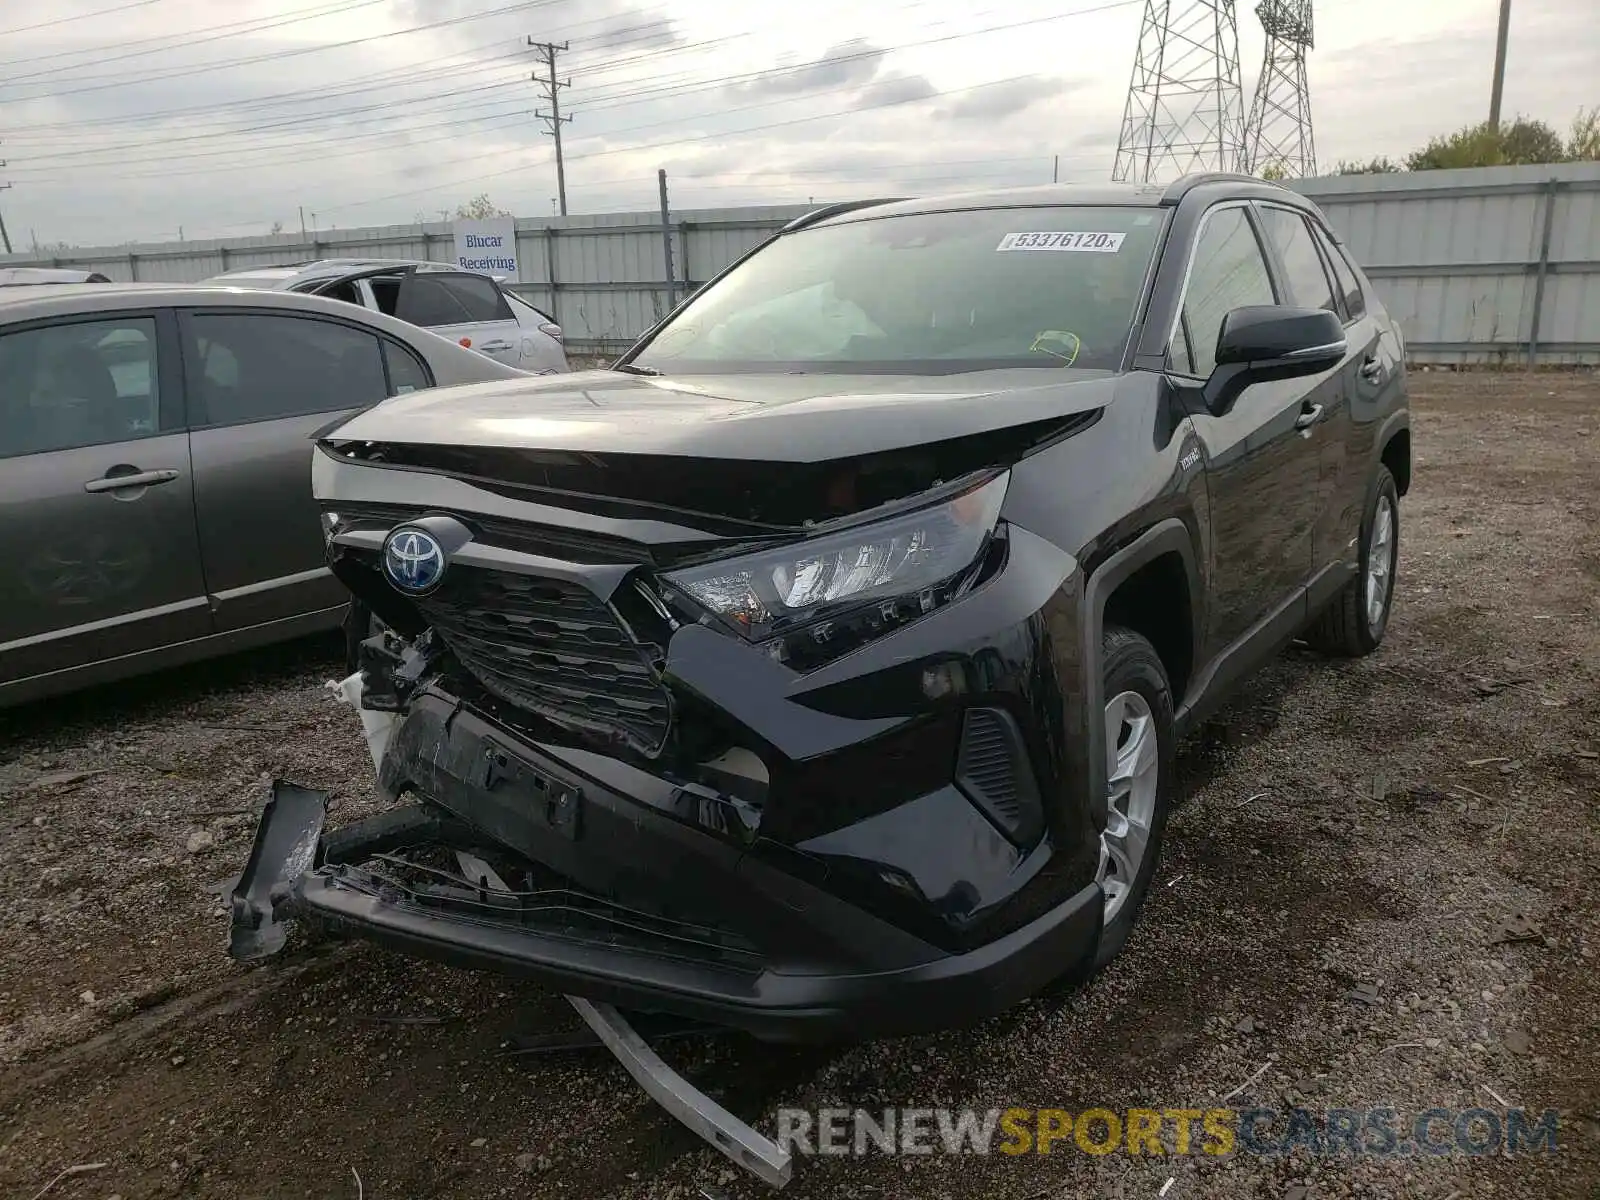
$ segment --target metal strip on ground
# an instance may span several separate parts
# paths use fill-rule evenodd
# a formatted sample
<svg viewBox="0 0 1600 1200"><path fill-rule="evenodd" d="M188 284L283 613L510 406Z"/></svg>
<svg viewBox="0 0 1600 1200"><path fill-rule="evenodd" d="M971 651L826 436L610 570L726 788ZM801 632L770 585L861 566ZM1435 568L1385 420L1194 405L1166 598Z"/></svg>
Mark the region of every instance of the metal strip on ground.
<svg viewBox="0 0 1600 1200"><path fill-rule="evenodd" d="M782 1188L791 1178L792 1160L788 1152L750 1127L697 1089L663 1061L615 1008L608 1004L597 1003L569 994L567 1000L642 1088L670 1114L734 1162L774 1187Z"/></svg>

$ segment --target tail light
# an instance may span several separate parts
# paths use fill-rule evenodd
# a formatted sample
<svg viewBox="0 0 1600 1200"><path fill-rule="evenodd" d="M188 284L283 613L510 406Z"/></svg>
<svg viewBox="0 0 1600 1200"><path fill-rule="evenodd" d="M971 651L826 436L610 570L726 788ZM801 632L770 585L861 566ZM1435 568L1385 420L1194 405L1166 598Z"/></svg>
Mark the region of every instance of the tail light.
<svg viewBox="0 0 1600 1200"><path fill-rule="evenodd" d="M539 324L538 329L543 333L560 343L564 343L564 337L562 328L554 322L547 321Z"/></svg>

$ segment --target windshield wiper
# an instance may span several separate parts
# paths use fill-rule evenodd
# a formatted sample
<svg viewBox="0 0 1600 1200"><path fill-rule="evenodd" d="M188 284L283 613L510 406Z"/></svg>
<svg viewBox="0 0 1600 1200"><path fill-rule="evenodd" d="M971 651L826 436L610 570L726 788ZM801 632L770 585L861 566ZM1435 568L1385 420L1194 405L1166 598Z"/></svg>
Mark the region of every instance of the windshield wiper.
<svg viewBox="0 0 1600 1200"><path fill-rule="evenodd" d="M656 377L662 376L663 372L657 369L630 363L614 364L613 370L641 376Z"/></svg>

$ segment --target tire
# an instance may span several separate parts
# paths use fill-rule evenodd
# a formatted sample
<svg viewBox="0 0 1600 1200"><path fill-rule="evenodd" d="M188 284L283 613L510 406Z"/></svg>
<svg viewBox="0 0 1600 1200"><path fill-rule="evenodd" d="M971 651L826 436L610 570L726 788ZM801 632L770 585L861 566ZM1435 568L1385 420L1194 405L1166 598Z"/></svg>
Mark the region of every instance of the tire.
<svg viewBox="0 0 1600 1200"><path fill-rule="evenodd" d="M1107 627L1102 638L1102 696L1106 705L1108 777L1111 804L1097 878L1106 888L1106 918L1093 968L1099 970L1120 953L1138 917L1156 869L1175 785L1175 742L1171 688L1163 665L1152 645L1142 636L1121 626ZM1118 801L1122 789L1111 764L1123 761L1131 749L1136 721L1148 720L1143 734L1154 739L1148 751L1156 778L1140 792L1148 791L1147 838L1136 868L1127 879L1125 855L1121 860L1107 851L1119 815L1126 819L1144 804L1133 801L1134 789L1131 785ZM1121 715L1131 719L1121 725L1121 735L1114 735L1109 728L1113 704L1119 704ZM1121 898L1115 900L1111 890L1120 883ZM1119 745L1113 748L1111 737L1118 736ZM1138 702L1122 700L1131 694Z"/></svg>
<svg viewBox="0 0 1600 1200"><path fill-rule="evenodd" d="M1371 653L1381 644L1393 606L1400 530L1397 487L1388 467L1380 465L1361 523L1358 572L1315 619L1305 634L1305 641L1316 650L1337 657L1360 657ZM1386 556L1388 562L1377 564L1385 570L1381 606L1369 603L1378 512L1385 507L1389 518L1387 544L1379 548L1379 556Z"/></svg>

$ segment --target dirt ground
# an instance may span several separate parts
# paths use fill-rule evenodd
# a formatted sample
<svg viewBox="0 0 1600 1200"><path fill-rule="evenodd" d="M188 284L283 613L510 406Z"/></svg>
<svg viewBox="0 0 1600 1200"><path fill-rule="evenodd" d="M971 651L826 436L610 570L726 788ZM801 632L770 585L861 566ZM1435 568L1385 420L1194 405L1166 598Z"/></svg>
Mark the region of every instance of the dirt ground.
<svg viewBox="0 0 1600 1200"><path fill-rule="evenodd" d="M1400 595L1386 645L1369 660L1337 664L1291 650L1226 713L1223 736L1198 737L1181 754L1183 792L1156 890L1125 956L1090 986L961 1033L835 1049L774 1050L736 1039L668 1044L662 1052L741 1115L770 1131L776 1106L1212 1107L1231 1091L1233 1105L1559 1110L1559 1148L1554 1154L1377 1158L1092 1156L1059 1146L1052 1155L798 1160L789 1196L1040 1198L1600 1197L1600 377L1414 373L1416 474L1403 517ZM654 1107L603 1053L521 1058L504 1052L512 1035L575 1027L561 998L355 946L301 942L267 967L241 971L222 955L226 918L212 885L240 870L266 781L276 774L335 791L336 819L368 809L370 769L355 720L322 689L336 669L335 647L317 642L231 660L0 716L0 1193L30 1199L66 1166L105 1164L55 1183L49 1197L711 1197L764 1194Z"/></svg>

